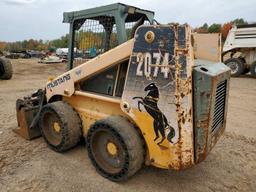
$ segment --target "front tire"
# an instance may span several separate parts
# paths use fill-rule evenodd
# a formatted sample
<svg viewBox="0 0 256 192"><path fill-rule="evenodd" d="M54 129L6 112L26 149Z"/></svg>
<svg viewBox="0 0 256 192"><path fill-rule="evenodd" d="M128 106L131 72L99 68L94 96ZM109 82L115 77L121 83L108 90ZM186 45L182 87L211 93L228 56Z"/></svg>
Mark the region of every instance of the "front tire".
<svg viewBox="0 0 256 192"><path fill-rule="evenodd" d="M224 62L229 68L230 66L231 72L231 76L236 77L240 76L245 70L245 65L242 59L238 58L231 58L227 60Z"/></svg>
<svg viewBox="0 0 256 192"><path fill-rule="evenodd" d="M88 155L92 163L96 169L99 174L108 179L112 181L121 181L126 180L137 172L142 166L144 162L144 146L143 141L134 126L126 119L120 116L112 116L105 119L96 121L90 128L88 132L87 139L87 145Z"/></svg>
<svg viewBox="0 0 256 192"><path fill-rule="evenodd" d="M81 138L82 133L81 128L82 127L81 120L79 116L70 105L62 101L57 101L57 102L46 104L42 109L41 114L40 112L39 126L41 130L42 135L44 139L50 148L57 152L63 152L77 145Z"/></svg>

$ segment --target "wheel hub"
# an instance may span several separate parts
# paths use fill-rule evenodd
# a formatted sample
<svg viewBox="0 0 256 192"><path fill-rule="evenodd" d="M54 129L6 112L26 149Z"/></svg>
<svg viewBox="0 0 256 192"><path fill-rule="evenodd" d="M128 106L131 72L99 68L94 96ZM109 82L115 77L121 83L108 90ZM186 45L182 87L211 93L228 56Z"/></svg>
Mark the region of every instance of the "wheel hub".
<svg viewBox="0 0 256 192"><path fill-rule="evenodd" d="M56 146L60 144L61 142L61 125L59 120L55 113L51 112L53 111L48 111L46 112L45 112L43 117L42 124L42 129L45 136L50 144Z"/></svg>
<svg viewBox="0 0 256 192"><path fill-rule="evenodd" d="M96 165L105 171L111 174L116 174L120 172L123 168L125 165L125 152L123 148L121 143L115 135L111 130L107 129L104 128L104 130L100 127L98 127L92 136L91 141L91 146L92 154L94 157L94 161L99 165Z"/></svg>
<svg viewBox="0 0 256 192"><path fill-rule="evenodd" d="M60 133L61 128L58 122L54 122L53 124L53 128L56 133Z"/></svg>
<svg viewBox="0 0 256 192"><path fill-rule="evenodd" d="M234 74L238 72L238 68L239 68L237 63L235 62L232 62L228 63L229 68L230 67L232 75L233 74Z"/></svg>
<svg viewBox="0 0 256 192"><path fill-rule="evenodd" d="M110 155L115 156L116 156L118 151L117 148L117 147L114 143L110 141L110 142L107 143L107 151Z"/></svg>

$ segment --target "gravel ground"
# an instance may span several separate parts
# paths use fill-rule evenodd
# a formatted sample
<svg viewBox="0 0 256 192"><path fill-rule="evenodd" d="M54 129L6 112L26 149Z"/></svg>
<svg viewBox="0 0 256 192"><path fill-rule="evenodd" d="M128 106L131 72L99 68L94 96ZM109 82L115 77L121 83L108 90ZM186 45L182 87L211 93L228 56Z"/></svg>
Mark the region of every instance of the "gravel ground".
<svg viewBox="0 0 256 192"><path fill-rule="evenodd" d="M63 192L80 191L137 191L135 192L144 191L150 192L159 191L234 191L255 191L256 187L256 80L247 76L239 78L232 78L229 103L229 107L226 132L206 160L200 164L190 169L180 172L164 170L151 167L145 167L127 182L119 183L114 183L107 180L98 175L87 157L87 152L83 144L65 153L61 154L54 152L47 147L42 138L36 139L30 142L23 139L11 131L17 127L15 107L15 100L31 93L38 88L43 87L48 76L61 74L65 69L65 64L56 64L52 65L38 64L36 60L30 60L12 60L14 69L14 75L12 80L6 81L0 81L0 190L1 192L30 191L59 191Z"/></svg>

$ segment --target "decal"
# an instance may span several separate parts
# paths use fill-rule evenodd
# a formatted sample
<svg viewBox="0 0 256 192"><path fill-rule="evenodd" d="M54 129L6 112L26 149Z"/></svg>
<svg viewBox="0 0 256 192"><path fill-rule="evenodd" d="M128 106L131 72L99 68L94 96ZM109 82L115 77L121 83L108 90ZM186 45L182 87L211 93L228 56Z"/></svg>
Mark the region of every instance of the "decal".
<svg viewBox="0 0 256 192"><path fill-rule="evenodd" d="M77 69L75 72L76 75L79 76L80 76L82 71L80 70L82 69Z"/></svg>
<svg viewBox="0 0 256 192"><path fill-rule="evenodd" d="M176 145L180 140L180 123L181 125L180 117L177 111L181 109L179 102L177 105L177 97L176 92L180 90L183 87L176 87L181 84L176 82L188 79L187 78L187 59L186 55L177 53L177 48L185 48L185 41L182 40L186 38L181 34L177 34L176 27L164 26L154 27L149 26L145 27L141 27L137 29L133 50L131 55L123 94L122 95L122 101L128 103L130 107L129 115L133 118L142 130L144 134L143 136L152 143L156 145L158 144L160 150L164 147L168 147ZM145 39L145 35L149 30L155 32L155 39L152 43L148 43ZM189 101L187 96L184 96L182 100L182 107L188 105Z"/></svg>
<svg viewBox="0 0 256 192"><path fill-rule="evenodd" d="M166 137L166 131L168 132L167 136L167 140L172 143L173 143L172 138L176 137L175 136L175 130L168 122L166 117L159 108L158 106L159 94L159 90L155 83L151 83L145 87L143 90L148 92L147 94L144 98L142 97L133 97L133 99L137 99L138 101L138 106L137 106L140 112L141 112L141 105L143 105L148 114L154 119L153 122L153 126L155 134L155 138L154 141L157 141L159 138L159 132L161 135L161 140L157 143L158 145L162 143Z"/></svg>
<svg viewBox="0 0 256 192"><path fill-rule="evenodd" d="M63 83L70 80L71 78L70 74L68 74L64 75L64 76L52 81L53 82L48 83L47 85L47 89L51 89L57 86L58 86Z"/></svg>
<svg viewBox="0 0 256 192"><path fill-rule="evenodd" d="M153 77L157 78L159 73L159 67L160 69L160 73L162 73L163 74L165 79L168 79L169 75L170 72L171 74L171 68L172 70L173 66L169 64L169 53L167 52L163 55L159 52L155 52L152 54L148 52L144 53L139 52L137 55L136 59L138 64L137 67L136 72L136 76L143 76L143 75L147 78L149 78L153 73ZM155 63L152 62L154 59ZM152 56L153 54L153 58Z"/></svg>

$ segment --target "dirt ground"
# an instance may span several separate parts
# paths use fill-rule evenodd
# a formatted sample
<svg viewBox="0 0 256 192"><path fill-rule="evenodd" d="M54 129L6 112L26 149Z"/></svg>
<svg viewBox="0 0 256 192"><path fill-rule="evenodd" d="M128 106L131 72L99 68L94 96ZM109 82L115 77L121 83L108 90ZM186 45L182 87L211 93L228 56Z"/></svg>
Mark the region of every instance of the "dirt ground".
<svg viewBox="0 0 256 192"><path fill-rule="evenodd" d="M227 130L216 146L206 160L200 164L190 169L180 172L164 170L151 167L147 167L138 172L136 175L126 182L120 183L114 183L107 180L98 175L87 157L87 152L84 146L80 145L66 153L61 154L54 152L47 147L42 138L36 139L30 142L14 134L12 129L17 127L15 108L15 102L17 98L21 98L39 88L43 87L48 76L61 74L65 68L65 64L57 64L51 65L39 64L34 60L13 60L14 75L12 80L4 81L0 81L0 192L8 191L12 192L19 191L59 191L63 192L80 191L116 191L120 192L125 191L145 191L149 192L158 191L200 191L204 192L209 191L256 191L256 101L256 80L247 76L239 78L232 78L231 85L227 126Z"/></svg>

